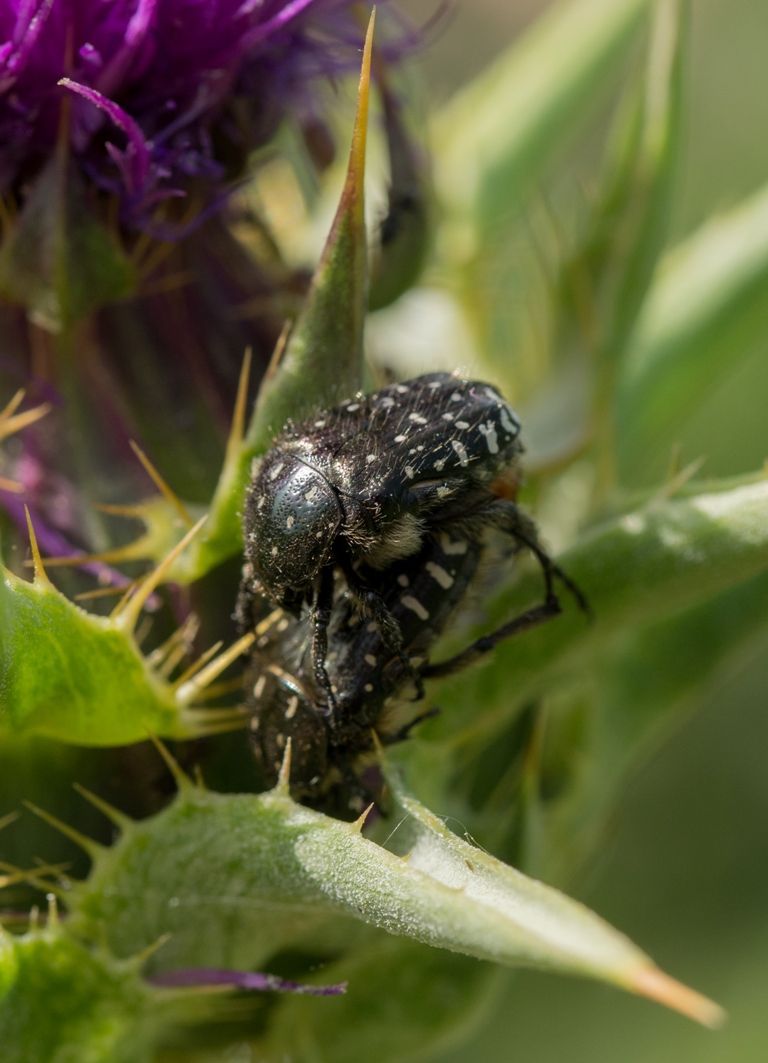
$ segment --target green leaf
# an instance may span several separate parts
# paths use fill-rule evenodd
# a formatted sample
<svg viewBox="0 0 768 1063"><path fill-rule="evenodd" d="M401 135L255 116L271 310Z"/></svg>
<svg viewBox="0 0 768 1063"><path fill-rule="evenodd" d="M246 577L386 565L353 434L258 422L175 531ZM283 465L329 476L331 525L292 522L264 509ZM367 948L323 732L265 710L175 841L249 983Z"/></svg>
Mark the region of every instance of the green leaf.
<svg viewBox="0 0 768 1063"><path fill-rule="evenodd" d="M646 15L649 0L569 0L554 7L523 38L459 93L439 115L436 140L436 178L441 199L462 219L469 213L475 246L513 212L522 210L527 192L541 179L543 166L570 135L584 113L603 95L608 73L624 60Z"/></svg>
<svg viewBox="0 0 768 1063"><path fill-rule="evenodd" d="M687 6L677 0L657 0L642 95L630 113L622 116L618 141L602 190L580 245L564 264L558 288L560 346L571 360L581 347L592 360L596 370L592 415L596 445L600 490L603 496L615 484L616 422L615 398L617 377L631 331L645 299L652 275L665 242L680 136L679 131L682 106L682 64L687 25Z"/></svg>
<svg viewBox="0 0 768 1063"><path fill-rule="evenodd" d="M563 760L570 760L570 783L545 811L548 854L543 866L559 880L580 865L605 827L605 823L626 776L689 718L722 679L765 650L768 633L768 574L763 574L671 619L653 625L621 641L603 664L593 692L588 733L578 748L563 734L561 742L556 732L570 729L568 719L551 715L548 739L563 746Z"/></svg>
<svg viewBox="0 0 768 1063"><path fill-rule="evenodd" d="M143 656L132 635L141 605L156 584L157 573L152 574L124 607L109 617L93 615L73 604L54 588L37 562L35 580L30 584L5 569L0 575L0 692L0 735L39 735L82 745L109 746L145 740L148 734L172 737L191 737L233 722L230 713L195 708L196 695L203 689L196 679L182 685L169 682Z"/></svg>
<svg viewBox="0 0 768 1063"><path fill-rule="evenodd" d="M144 1063L148 1058L149 1038L147 1025L150 991L141 983L135 964L112 962L106 955L93 952L55 926L44 930L33 930L22 936L12 937L0 928L0 1039L5 1063L121 1063Z"/></svg>
<svg viewBox="0 0 768 1063"><path fill-rule="evenodd" d="M106 303L123 298L133 292L137 280L134 269L120 247L115 236L107 231L93 214L75 169L55 156L37 178L26 200L21 216L3 239L0 254L0 294L22 304L36 323L54 332L65 329Z"/></svg>
<svg viewBox="0 0 768 1063"><path fill-rule="evenodd" d="M664 469L679 425L694 409L703 396L712 391L763 338L768 327L768 189L764 189L737 208L709 223L669 255L652 289L625 360L619 394L620 454L622 471L627 483L652 483Z"/></svg>
<svg viewBox="0 0 768 1063"><path fill-rule="evenodd" d="M587 909L547 886L533 881L449 833L440 821L411 798L397 794L407 818L396 835L400 856L361 836L361 824L346 824L297 805L278 789L261 796L213 794L184 785L175 802L152 819L123 824L123 833L112 848L98 853L90 879L74 887L71 896L72 931L106 940L117 956L125 956L169 932L172 937L153 962L160 965L264 965L274 953L300 943L304 952L312 952L313 931L320 930L323 918L336 930L337 946L350 932L331 917L343 916L427 944L506 965L530 964L604 980L663 1001L704 1021L717 1022L717 1008L663 976L639 950Z"/></svg>

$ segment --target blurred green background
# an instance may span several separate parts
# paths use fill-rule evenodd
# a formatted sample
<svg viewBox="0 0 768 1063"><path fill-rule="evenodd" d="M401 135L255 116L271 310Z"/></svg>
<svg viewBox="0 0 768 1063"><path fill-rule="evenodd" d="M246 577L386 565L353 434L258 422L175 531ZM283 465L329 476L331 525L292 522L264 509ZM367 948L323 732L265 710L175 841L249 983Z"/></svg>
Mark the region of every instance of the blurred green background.
<svg viewBox="0 0 768 1063"><path fill-rule="evenodd" d="M768 629L761 645L751 647L748 658L714 685L699 712L633 777L589 875L576 885L575 894L641 943L668 971L724 1004L731 1016L725 1030L712 1034L650 1005L597 986L531 973L512 974L479 1032L460 1049L442 1056L446 1063L472 1059L545 1063L551 1060L758 1063L768 1058L768 1025L764 1003L768 988L768 774ZM673 243L763 185L768 177L768 71L765 60L768 37L768 4L760 0L693 0L682 161L677 182L671 231ZM768 298L764 337L719 388L708 396L678 434L686 457L706 455L705 476L725 476L757 468L768 458ZM476 72L549 4L527 0L473 0L454 4L453 17L424 58L430 106ZM427 14L435 5L420 1L412 9Z"/></svg>

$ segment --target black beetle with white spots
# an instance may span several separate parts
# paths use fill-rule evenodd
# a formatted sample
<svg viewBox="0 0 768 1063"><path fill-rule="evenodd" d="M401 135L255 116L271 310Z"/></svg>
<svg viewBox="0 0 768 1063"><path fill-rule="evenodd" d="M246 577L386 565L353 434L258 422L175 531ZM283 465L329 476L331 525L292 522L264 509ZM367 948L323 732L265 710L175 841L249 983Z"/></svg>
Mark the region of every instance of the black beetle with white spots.
<svg viewBox="0 0 768 1063"><path fill-rule="evenodd" d="M257 697L258 669L265 667L264 652L257 647L248 683L260 753L270 776L289 736L295 757L291 778L298 791L321 793L330 758L336 775L352 778L356 752L369 747L385 702L410 682L417 697L423 694L422 680L461 669L505 637L557 614L561 608L553 585L558 577L585 607L581 593L547 555L530 520L515 502L521 448L519 420L500 394L491 385L436 372L356 397L299 424L289 423L254 466L244 505L245 564L238 611L242 627L249 627L276 606L295 621L280 653L271 648L273 669ZM467 592L494 530L508 536L516 549L527 548L541 565L545 586L543 602L447 661L429 662L430 649ZM466 555L458 569L449 552L451 542Z"/></svg>

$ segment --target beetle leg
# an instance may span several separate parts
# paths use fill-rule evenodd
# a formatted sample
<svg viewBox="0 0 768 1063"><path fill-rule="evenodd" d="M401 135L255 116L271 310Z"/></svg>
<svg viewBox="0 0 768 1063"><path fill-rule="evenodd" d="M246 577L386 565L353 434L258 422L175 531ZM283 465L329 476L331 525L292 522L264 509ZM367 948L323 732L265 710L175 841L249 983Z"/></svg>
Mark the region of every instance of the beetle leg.
<svg viewBox="0 0 768 1063"><path fill-rule="evenodd" d="M473 516L480 528L491 525L508 534L519 544L529 549L541 567L545 588L545 597L542 603L523 612L487 635L480 637L463 651L444 661L423 666L420 671L423 678L434 678L446 676L459 671L495 648L500 641L520 633L557 616L563 610L554 587L556 578L571 592L582 611L590 615L591 610L582 592L564 571L557 565L540 544L534 522L518 509L514 502L504 499L495 499L492 504Z"/></svg>
<svg viewBox="0 0 768 1063"><path fill-rule="evenodd" d="M350 591L359 601L365 613L371 616L378 627L383 641L387 647L399 661L405 673L413 682L416 688L415 702L426 696L420 673L411 663L410 659L405 652L402 634L398 621L392 614L380 593L368 586L357 572L347 565L342 565Z"/></svg>
<svg viewBox="0 0 768 1063"><path fill-rule="evenodd" d="M591 615L591 610L586 598L578 586L546 552L540 543L534 522L519 510L514 502L503 499L496 499L487 510L486 520L511 536L517 542L528 548L540 565L545 583L546 602L557 598L554 589L554 579L559 580L573 596L580 609L587 615Z"/></svg>
<svg viewBox="0 0 768 1063"><path fill-rule="evenodd" d="M486 636L482 636L461 652L444 661L423 666L420 670L422 677L426 679L443 677L460 671L494 649L499 642L536 626L558 615L561 611L559 600L554 598L532 608L517 616Z"/></svg>
<svg viewBox="0 0 768 1063"><path fill-rule="evenodd" d="M334 585L333 568L326 566L321 572L310 617L312 633L311 642L311 652L315 683L325 699L325 705L321 707L328 716L329 727L333 728L336 722L337 706L326 664L328 645L328 629L332 613Z"/></svg>

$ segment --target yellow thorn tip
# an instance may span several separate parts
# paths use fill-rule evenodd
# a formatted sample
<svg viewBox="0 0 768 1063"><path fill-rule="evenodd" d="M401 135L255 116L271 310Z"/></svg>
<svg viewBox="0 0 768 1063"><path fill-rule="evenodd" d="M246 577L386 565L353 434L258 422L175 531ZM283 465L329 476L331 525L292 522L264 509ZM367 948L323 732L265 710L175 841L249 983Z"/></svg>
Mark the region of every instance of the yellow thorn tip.
<svg viewBox="0 0 768 1063"><path fill-rule="evenodd" d="M168 573L175 561L201 529L207 520L207 515L201 518L183 537L152 572L147 576L137 589L134 595L124 603L120 602L111 615L113 619L117 620L124 626L133 629L147 600Z"/></svg>
<svg viewBox="0 0 768 1063"><path fill-rule="evenodd" d="M721 1027L726 1019L726 1012L718 1004L668 975L656 967L645 967L636 972L631 979L628 986L633 992L663 1005L703 1025L713 1029Z"/></svg>
<svg viewBox="0 0 768 1063"><path fill-rule="evenodd" d="M150 478L162 495L175 511L184 525L190 528L193 524L193 518L186 507L142 449L134 440L130 440L130 446Z"/></svg>
<svg viewBox="0 0 768 1063"><path fill-rule="evenodd" d="M278 777L277 782L272 792L279 796L290 797L290 779L292 755L292 739L288 737L286 743L285 749Z"/></svg>
<svg viewBox="0 0 768 1063"><path fill-rule="evenodd" d="M28 508L25 504L24 509L31 548L34 577L34 582L50 586L50 581L45 570L39 548L30 513Z"/></svg>

